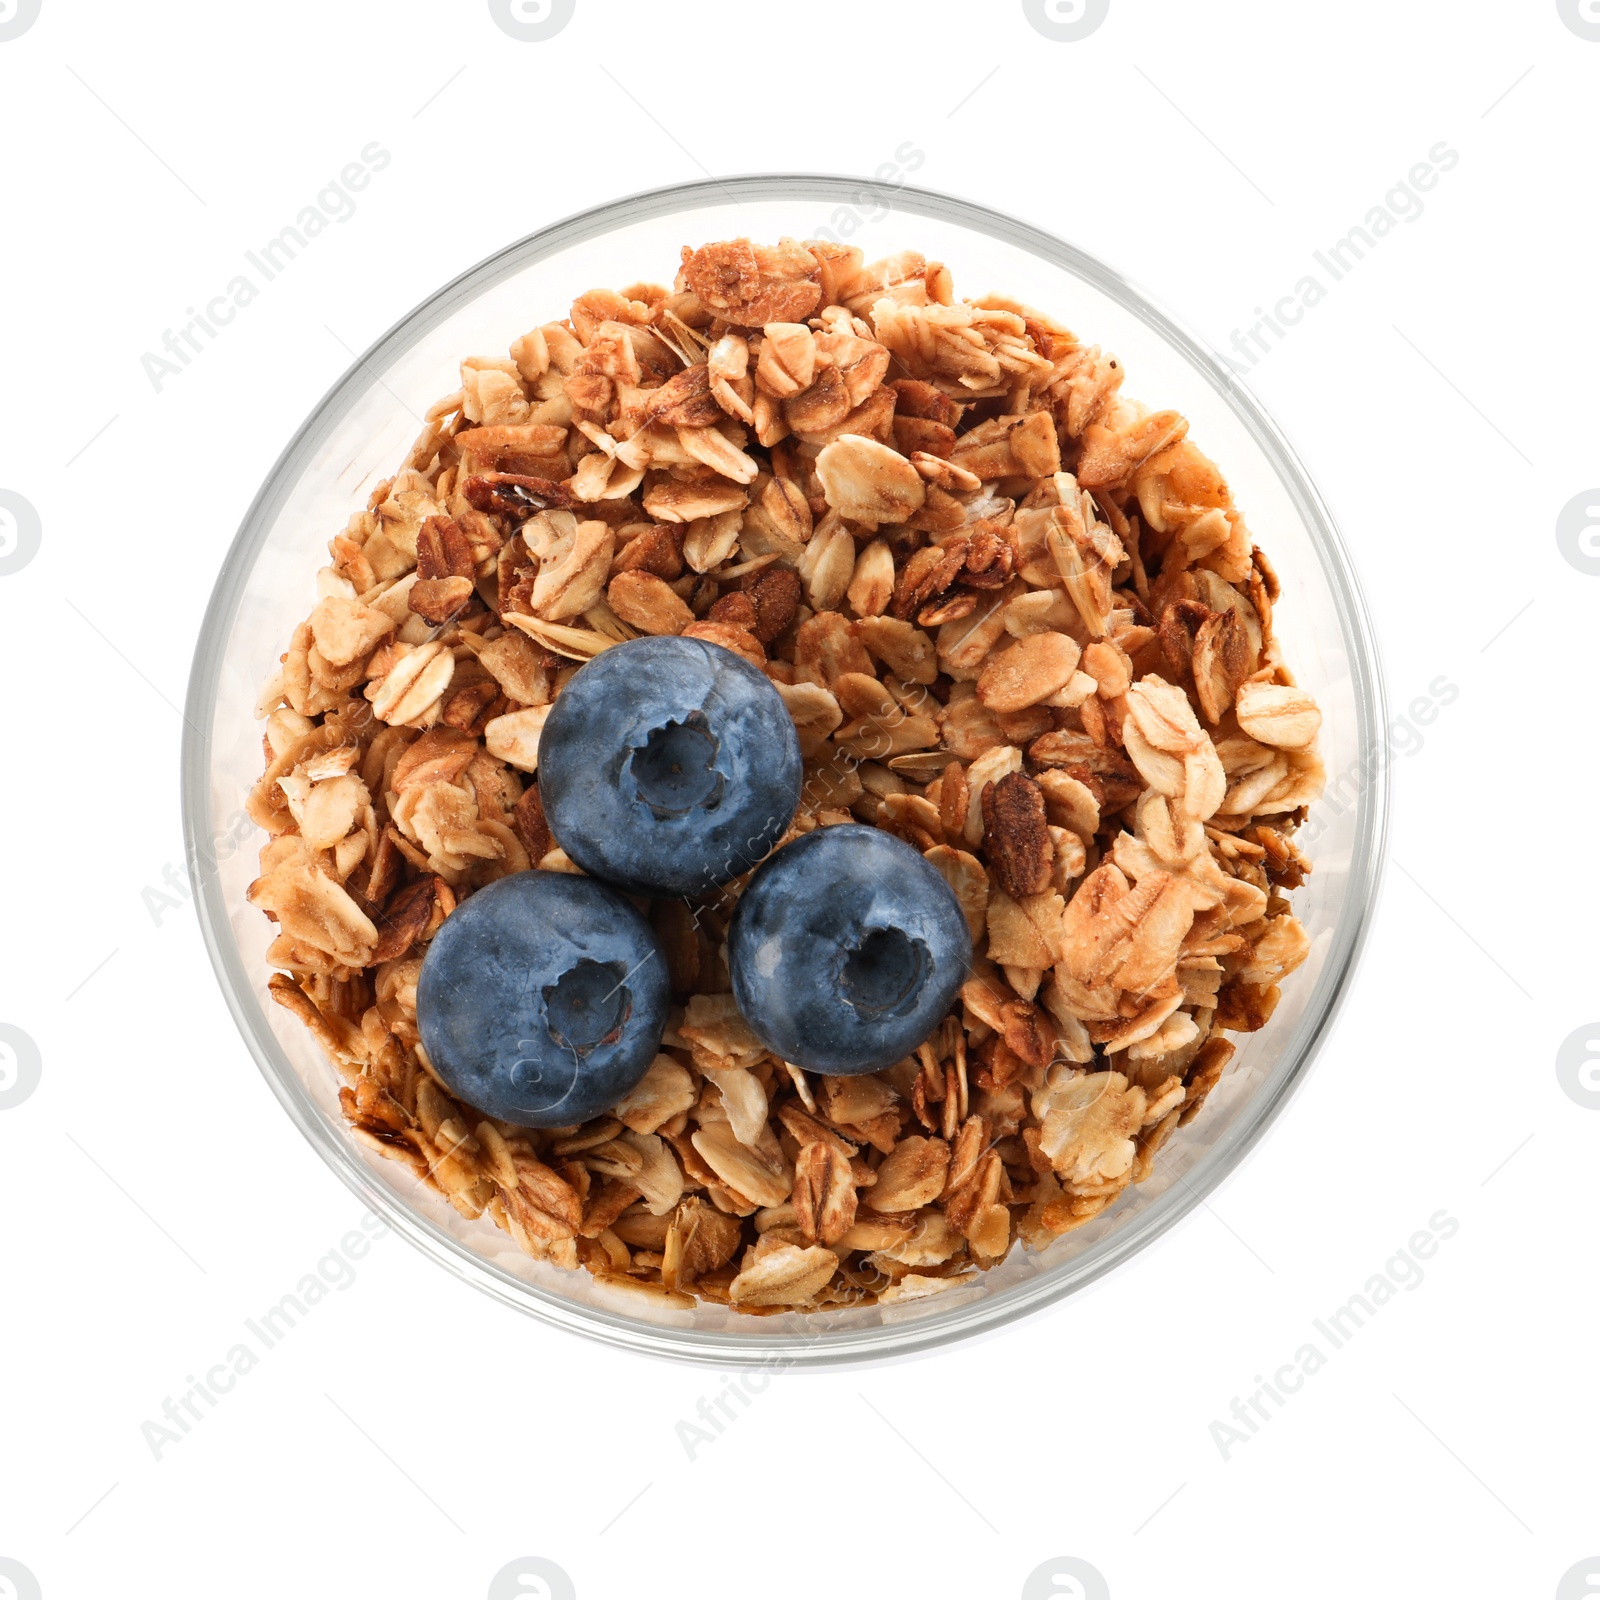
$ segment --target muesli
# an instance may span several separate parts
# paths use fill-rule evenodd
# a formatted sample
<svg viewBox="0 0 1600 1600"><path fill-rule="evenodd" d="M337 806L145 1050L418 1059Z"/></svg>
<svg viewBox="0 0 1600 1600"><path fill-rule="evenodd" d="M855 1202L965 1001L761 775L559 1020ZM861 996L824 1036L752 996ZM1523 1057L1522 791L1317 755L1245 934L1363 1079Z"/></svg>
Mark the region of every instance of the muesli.
<svg viewBox="0 0 1600 1600"><path fill-rule="evenodd" d="M488 1217L531 1255L678 1306L703 1298L754 1313L914 1300L1091 1221L1148 1174L1163 1143L1198 1112L1235 1050L1226 1034L1262 1028L1309 943L1287 900L1310 868L1293 835L1323 783L1317 706L1293 681L1274 633L1275 572L1182 416L1125 398L1121 365L1044 312L1005 298L957 299L948 269L910 249L868 264L853 247L788 239L686 247L674 282L592 290L495 357L468 357L401 467L332 540L315 601L262 695L266 767L248 809L269 836L249 898L276 923L271 993L312 1031L342 1076L341 1100L355 1138L407 1166L467 1218ZM734 1006L723 942L741 882L699 902L643 901L669 957L673 1003L661 1051L641 1083L606 1115L571 1129L531 1130L489 1120L442 1088L419 1047L415 988L426 943L461 900L500 876L532 869L575 871L545 825L537 778L540 730L552 702L582 662L638 634L685 634L721 644L767 672L793 716L807 764L803 801L788 834L865 821L913 843L956 890L977 954L957 1006L915 1055L873 1076L810 1075L765 1053Z"/></svg>

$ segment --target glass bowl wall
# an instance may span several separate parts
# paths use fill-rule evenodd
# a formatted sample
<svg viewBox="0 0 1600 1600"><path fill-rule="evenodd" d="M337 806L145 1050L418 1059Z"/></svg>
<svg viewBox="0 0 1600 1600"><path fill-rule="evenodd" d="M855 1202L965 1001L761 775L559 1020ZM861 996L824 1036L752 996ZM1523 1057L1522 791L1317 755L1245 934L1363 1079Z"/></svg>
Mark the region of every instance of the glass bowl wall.
<svg viewBox="0 0 1600 1600"><path fill-rule="evenodd" d="M926 1348L988 1329L1068 1295L1128 1259L1205 1197L1262 1135L1310 1066L1350 979L1375 892L1386 805L1379 751L1383 721L1376 657L1357 585L1327 510L1281 433L1217 358L1110 267L1038 229L964 201L904 187L890 192L841 177L779 176L712 180L630 197L543 229L474 267L404 318L351 367L290 442L250 509L221 571L200 635L188 697L183 779L186 834L205 942L244 1041L289 1115L334 1170L396 1229L441 1265L542 1321L630 1349L717 1364L781 1360L799 1364L858 1361ZM1168 1142L1151 1176L1102 1216L1035 1255L1017 1247L1001 1266L933 1299L901 1306L749 1318L717 1306L655 1311L589 1277L533 1262L486 1219L469 1223L403 1169L351 1141L337 1106L337 1076L308 1033L267 996L269 922L244 900L260 840L242 820L243 800L261 771L261 729L252 712L262 682L313 601L313 573L327 561L326 544L409 449L427 405L454 388L464 355L503 355L509 343L592 287L672 279L681 245L732 237L817 237L827 230L875 256L910 247L949 264L958 294L1000 293L1036 305L1121 358L1130 396L1186 414L1194 440L1218 462L1284 586L1276 617L1290 665L1324 710L1323 745L1333 791L1311 814L1313 876L1293 897L1312 949L1265 1030L1239 1039L1241 1049L1200 1116Z"/></svg>

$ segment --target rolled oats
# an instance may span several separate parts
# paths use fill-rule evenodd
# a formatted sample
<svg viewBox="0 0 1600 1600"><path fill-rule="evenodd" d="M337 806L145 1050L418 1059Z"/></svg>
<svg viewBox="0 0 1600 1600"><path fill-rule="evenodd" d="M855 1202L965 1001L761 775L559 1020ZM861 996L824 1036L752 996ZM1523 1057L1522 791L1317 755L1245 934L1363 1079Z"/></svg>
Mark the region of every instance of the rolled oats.
<svg viewBox="0 0 1600 1600"><path fill-rule="evenodd" d="M681 633L696 620L692 609L663 578L647 571L631 568L620 572L611 581L606 593L607 602L620 619L643 634L660 635Z"/></svg>
<svg viewBox="0 0 1600 1600"><path fill-rule="evenodd" d="M1321 723L1320 712L1309 695L1296 687L1275 683L1252 681L1238 687L1235 708L1238 724L1246 734L1264 744L1290 750L1302 750L1315 739Z"/></svg>
<svg viewBox="0 0 1600 1600"><path fill-rule="evenodd" d="M877 1169L877 1180L865 1194L866 1203L875 1211L892 1213L914 1211L936 1199L944 1189L950 1158L949 1146L941 1139L913 1135L898 1142Z"/></svg>
<svg viewBox="0 0 1600 1600"><path fill-rule="evenodd" d="M1081 653L1076 642L1068 635L1049 630L1030 633L994 655L977 680L977 696L989 709L1001 713L1020 711L1049 699L1067 686L1075 675Z"/></svg>
<svg viewBox="0 0 1600 1600"><path fill-rule="evenodd" d="M1264 1027L1310 944L1286 897L1311 869L1293 834L1322 784L1317 705L1290 675L1274 632L1278 579L1182 416L1124 398L1121 365L1042 313L1004 299L957 300L948 268L911 250L868 264L854 247L787 240L685 248L674 285L591 291L494 358L468 358L402 467L332 539L315 602L262 690L265 770L247 809L268 836L248 898L275 922L270 990L330 1055L353 1136L541 1259L674 1308L707 1299L753 1314L939 1295L1004 1257L1015 1240L1036 1249L1109 1208L1215 1087L1236 1047L1223 1033ZM733 1004L724 950L730 901L654 905L676 1003L654 1064L610 1113L576 1129L528 1130L484 1120L436 1081L417 1036L416 987L426 944L463 897L510 871L578 871L549 833L537 785L539 736L550 706L580 663L637 634L687 634L730 648L770 676L799 732L807 777L792 833L854 820L889 828L921 851L957 894L976 948L958 1006L912 1059L864 1078L815 1077L766 1053Z"/></svg>

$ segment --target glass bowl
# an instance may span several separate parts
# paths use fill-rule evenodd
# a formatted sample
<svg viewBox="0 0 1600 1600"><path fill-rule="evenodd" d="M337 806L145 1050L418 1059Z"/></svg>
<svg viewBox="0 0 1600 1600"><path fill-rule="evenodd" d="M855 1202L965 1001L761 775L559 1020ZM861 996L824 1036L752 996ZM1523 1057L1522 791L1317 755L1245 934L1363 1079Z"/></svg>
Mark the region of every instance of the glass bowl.
<svg viewBox="0 0 1600 1600"><path fill-rule="evenodd" d="M821 175L750 176L688 184L622 199L533 233L464 273L396 324L336 384L289 443L250 508L224 563L202 626L189 685L182 779L187 844L201 926L221 987L249 1050L294 1123L341 1178L393 1227L435 1261L505 1302L550 1324L635 1351L711 1363L850 1363L926 1349L996 1327L1067 1296L1129 1259L1206 1197L1259 1140L1308 1071L1350 981L1374 901L1386 812L1381 684L1368 619L1347 557L1327 510L1283 436L1217 357L1114 270L1045 232L969 202L925 191ZM779 235L843 237L873 258L910 246L949 264L959 294L1001 293L1034 304L1122 359L1131 396L1185 413L1197 443L1218 462L1284 586L1277 613L1288 661L1321 705L1330 790L1304 831L1317 870L1293 897L1312 949L1265 1030L1247 1037L1201 1115L1167 1143L1151 1176L1098 1218L1037 1254L1015 1247L1006 1262L953 1291L906 1305L748 1318L715 1305L653 1311L587 1275L533 1262L487 1219L469 1223L404 1169L353 1142L338 1111L336 1073L302 1025L267 997L269 921L245 901L260 842L241 808L261 769L261 730L252 712L262 681L309 608L328 540L405 456L428 404L455 387L461 357L503 354L514 337L562 312L580 291L672 277L682 243Z"/></svg>

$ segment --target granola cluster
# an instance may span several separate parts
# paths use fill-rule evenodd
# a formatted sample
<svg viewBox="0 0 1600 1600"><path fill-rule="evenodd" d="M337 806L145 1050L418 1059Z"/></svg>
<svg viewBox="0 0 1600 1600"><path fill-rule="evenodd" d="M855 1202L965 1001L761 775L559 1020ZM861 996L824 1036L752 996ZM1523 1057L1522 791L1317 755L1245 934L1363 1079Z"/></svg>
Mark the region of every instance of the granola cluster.
<svg viewBox="0 0 1600 1600"><path fill-rule="evenodd" d="M249 898L276 922L271 993L311 1029L344 1078L341 1100L355 1138L405 1164L469 1218L487 1216L531 1255L679 1306L700 1297L752 1312L912 1300L1088 1222L1148 1173L1163 1141L1197 1113L1235 1049L1224 1032L1260 1029L1309 943L1286 898L1310 867L1292 836L1323 782L1317 707L1284 667L1272 623L1278 585L1218 470L1188 438L1185 418L1124 399L1120 364L1043 313L1003 298L955 299L948 269L909 250L869 264L847 245L739 240L685 250L674 285L591 291L497 358L466 359L459 390L436 404L403 467L333 541L316 602L262 696L266 766L248 810L269 836ZM734 1007L723 943L740 882L702 902L649 905L669 961L674 1004L660 1054L641 1083L603 1118L539 1132L487 1120L436 1081L418 1041L415 992L425 945L462 898L508 872L576 869L550 837L537 784L539 733L552 702L584 660L641 633L714 640L767 672L794 717L808 769L790 834L857 820L889 829L925 853L960 898L978 953L958 1006L913 1057L870 1077L814 1077L767 1054Z"/></svg>

